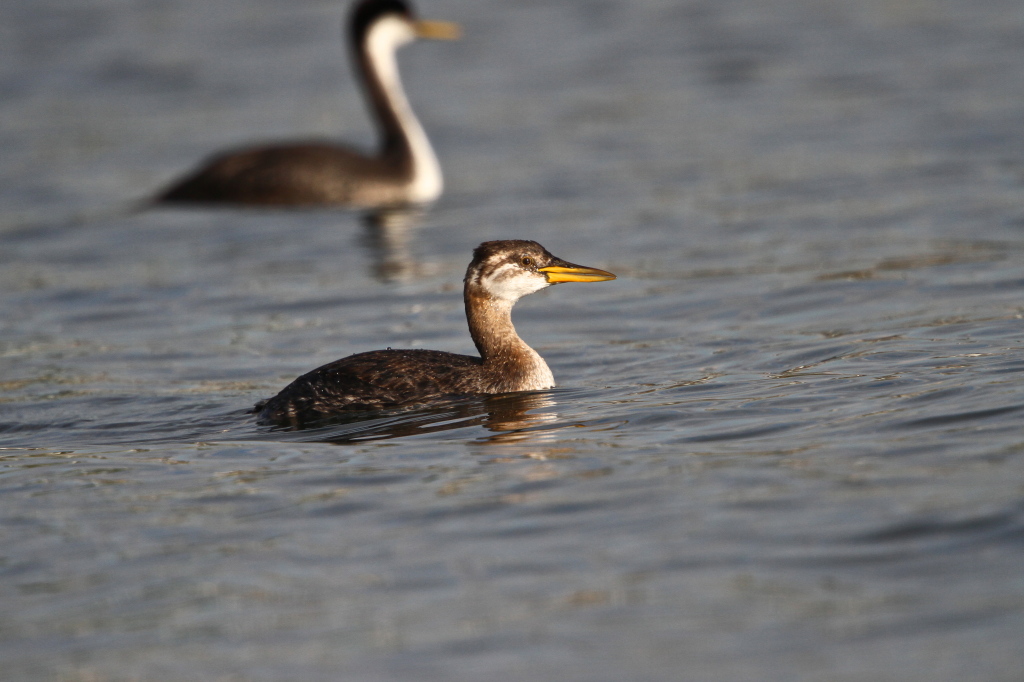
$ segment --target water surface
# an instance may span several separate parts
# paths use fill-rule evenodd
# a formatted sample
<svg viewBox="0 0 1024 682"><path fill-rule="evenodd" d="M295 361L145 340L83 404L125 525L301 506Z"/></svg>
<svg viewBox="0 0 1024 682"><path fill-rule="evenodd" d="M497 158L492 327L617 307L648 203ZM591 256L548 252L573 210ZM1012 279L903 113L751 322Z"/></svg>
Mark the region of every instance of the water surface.
<svg viewBox="0 0 1024 682"><path fill-rule="evenodd" d="M0 653L6 675L18 680L640 680L1020 680L1024 618L1024 342L1024 137L1024 6L1014 0L931 2L740 0L726 2L422 3L423 15L462 22L463 42L410 46L401 57L410 92L446 168L448 192L429 213L383 230L346 211L136 210L135 204L210 151L250 140L335 135L366 145L373 139L338 45L339 5L327 1L19 2L0 7L0 290ZM552 287L516 307L517 329L548 360L561 387L549 392L449 402L296 433L258 428L246 410L306 370L353 352L390 346L473 352L461 309L460 281L474 245L488 238L535 238L560 257L617 272L616 282Z"/></svg>

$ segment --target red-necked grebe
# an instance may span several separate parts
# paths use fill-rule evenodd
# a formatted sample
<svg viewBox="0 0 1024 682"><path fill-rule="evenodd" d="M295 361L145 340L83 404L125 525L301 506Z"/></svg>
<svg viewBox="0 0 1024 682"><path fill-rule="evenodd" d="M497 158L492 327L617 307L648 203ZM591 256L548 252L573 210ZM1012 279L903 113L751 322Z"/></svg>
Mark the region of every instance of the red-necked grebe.
<svg viewBox="0 0 1024 682"><path fill-rule="evenodd" d="M255 406L259 422L298 426L354 410L369 410L422 402L453 395L492 394L553 388L556 382L545 360L519 337L511 321L511 308L521 297L561 282L592 282L616 279L614 274L598 269L576 265L555 257L535 241L505 240L485 242L476 248L464 279L464 301L470 332L480 357L429 350L380 350L357 354L332 362L297 378L276 396Z"/></svg>
<svg viewBox="0 0 1024 682"><path fill-rule="evenodd" d="M429 203L437 199L443 188L441 169L434 150L406 98L397 67L396 51L416 38L453 39L460 35L457 24L417 20L408 4L402 0L363 0L353 8L348 27L352 58L381 137L379 153L372 156L334 144L317 142L255 146L221 153L159 195L156 202L217 203L252 205L342 205L369 208Z"/></svg>

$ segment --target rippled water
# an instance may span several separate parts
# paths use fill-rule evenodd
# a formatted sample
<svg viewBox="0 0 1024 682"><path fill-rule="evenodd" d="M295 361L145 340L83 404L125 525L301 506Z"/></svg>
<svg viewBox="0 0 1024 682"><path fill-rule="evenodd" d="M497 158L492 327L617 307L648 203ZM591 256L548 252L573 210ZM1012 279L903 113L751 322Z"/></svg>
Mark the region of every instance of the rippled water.
<svg viewBox="0 0 1024 682"><path fill-rule="evenodd" d="M210 151L247 140L336 134L368 143L369 127L340 56L337 2L150 0L136 3L18 0L0 6L0 514L0 661L10 680L724 680L1021 680L1024 618L1024 298L1024 6L1016 0L687 2L423 2L423 15L463 22L463 42L410 46L401 58L410 91L447 170L448 194L426 215L382 228L344 211L294 212L135 210L134 204ZM245 410L306 370L351 352L389 346L472 352L461 308L460 281L473 245L498 237L535 238L561 257L617 272L615 283L559 286L524 300L515 310L519 332L547 358L561 387L545 393L462 400L309 431L283 432L257 427Z"/></svg>

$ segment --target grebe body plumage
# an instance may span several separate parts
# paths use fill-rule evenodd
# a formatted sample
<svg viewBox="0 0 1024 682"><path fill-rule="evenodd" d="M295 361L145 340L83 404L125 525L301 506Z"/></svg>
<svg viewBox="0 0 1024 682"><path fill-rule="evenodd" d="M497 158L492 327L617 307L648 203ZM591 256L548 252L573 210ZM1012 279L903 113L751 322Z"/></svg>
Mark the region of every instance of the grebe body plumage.
<svg viewBox="0 0 1024 682"><path fill-rule="evenodd" d="M350 18L349 35L353 62L380 135L380 148L376 154L367 154L336 144L316 141L265 145L234 149L215 155L196 170L158 195L156 202L259 205L338 205L373 208L429 203L439 198L444 186L440 163L403 90L396 59L396 50L418 38L451 39L459 35L455 24L417 20L405 0L364 0L355 6Z"/></svg>
<svg viewBox="0 0 1024 682"><path fill-rule="evenodd" d="M589 282L615 279L615 275L604 270L576 265L555 257L537 242L522 240L487 241L476 248L464 281L464 299L470 332L480 357L430 350L382 350L360 353L332 362L297 378L276 396L255 406L260 423L300 426L353 410L371 410L429 401L447 396L489 394L549 389L556 384L545 360L519 337L511 321L511 309L521 297L560 282Z"/></svg>

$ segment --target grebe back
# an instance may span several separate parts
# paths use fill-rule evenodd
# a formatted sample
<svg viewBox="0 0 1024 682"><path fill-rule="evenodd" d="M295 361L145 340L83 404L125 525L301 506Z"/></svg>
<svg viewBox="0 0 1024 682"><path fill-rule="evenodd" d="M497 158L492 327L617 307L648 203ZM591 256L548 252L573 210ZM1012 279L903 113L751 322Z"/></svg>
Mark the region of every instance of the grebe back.
<svg viewBox="0 0 1024 682"><path fill-rule="evenodd" d="M380 350L357 354L332 362L297 378L276 396L255 406L259 422L298 426L352 410L368 410L421 402L452 395L492 394L553 388L556 382L542 357L519 337L511 321L511 308L521 297L561 282L592 282L616 279L611 272L573 264L555 257L534 240L487 241L476 248L464 280L464 299L468 323L479 357L429 350Z"/></svg>

